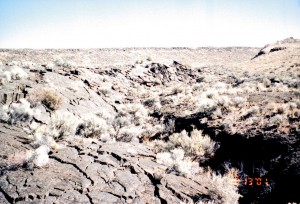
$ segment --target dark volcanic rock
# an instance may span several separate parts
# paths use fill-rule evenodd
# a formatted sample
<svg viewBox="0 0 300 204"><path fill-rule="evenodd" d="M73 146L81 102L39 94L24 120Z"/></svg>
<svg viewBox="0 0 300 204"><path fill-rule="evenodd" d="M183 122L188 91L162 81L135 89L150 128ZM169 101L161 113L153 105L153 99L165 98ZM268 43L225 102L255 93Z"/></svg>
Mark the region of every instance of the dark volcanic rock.
<svg viewBox="0 0 300 204"><path fill-rule="evenodd" d="M249 177L269 179L269 186L254 187L239 184L240 203L277 203L300 202L298 189L294 187L299 184L299 134L299 94L296 89L299 85L299 40L287 39L267 46L259 51L259 48L220 48L128 49L74 50L0 50L0 64L16 64L11 60L31 60L37 64L30 68L23 67L29 76L26 80L13 80L0 86L0 112L3 104L9 105L23 98L30 99L31 94L49 88L62 102L57 110L49 110L42 105L38 96L32 102L30 111L28 107L10 111L19 111L16 117L27 111L35 114L30 119L32 123L17 124L25 129L0 123L0 203L173 203L196 203L200 201L219 203L236 203L239 196L231 181L223 174L234 167L243 179ZM157 139L167 143L171 135L185 130L189 136L196 129L216 142L214 155L206 159L196 160L204 171L188 178L183 176L175 163L168 166L157 163L155 150L146 145ZM46 157L48 164L42 167L37 167L34 158L27 156L36 152L39 145L52 148ZM74 66L49 66L57 56L61 56L66 63L75 62ZM76 130L82 129L95 139L73 136ZM231 183L232 190L225 189L224 181ZM90 116L100 124L95 124L91 121L85 121ZM49 141L48 135L57 140L59 144ZM113 142L119 138L132 143ZM183 170L192 171L186 163ZM257 53L259 57L254 60L249 59ZM55 137L66 132L60 139ZM228 202L230 195L234 201ZM82 127L90 128L92 133ZM5 121L6 114L1 113ZM143 60L151 56L151 60Z"/></svg>
<svg viewBox="0 0 300 204"><path fill-rule="evenodd" d="M31 150L32 148L28 143L28 136L23 133L21 129L6 125L1 125L0 129L1 145L1 155L0 198L1 203L26 203L30 202L39 203L166 203L179 203L183 200L193 201L201 196L205 197L209 197L210 192L207 186L202 185L200 180L187 178L166 173L166 167L155 162L155 155L150 148L143 144L135 143L113 143L91 142L82 142L76 138L64 148L50 153L50 161L46 167L30 169L21 166L11 169L7 168L9 161L7 161L8 156L18 152Z"/></svg>
<svg viewBox="0 0 300 204"><path fill-rule="evenodd" d="M201 79L201 75L197 72L195 72L191 69L175 61L169 66L165 65L166 64L155 63L151 63L146 65L142 65L138 64L130 71L126 77L131 79L142 84L149 85L156 85L163 84L163 85L169 82L181 82L185 81L191 83L197 78Z"/></svg>

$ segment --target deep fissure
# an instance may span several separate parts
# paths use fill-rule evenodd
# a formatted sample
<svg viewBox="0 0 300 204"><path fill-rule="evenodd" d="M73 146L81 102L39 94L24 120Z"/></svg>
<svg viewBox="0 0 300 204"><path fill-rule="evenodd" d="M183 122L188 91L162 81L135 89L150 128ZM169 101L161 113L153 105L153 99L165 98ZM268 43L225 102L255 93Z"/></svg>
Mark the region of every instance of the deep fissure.
<svg viewBox="0 0 300 204"><path fill-rule="evenodd" d="M149 179L153 185L154 187L154 196L158 198L160 200L161 204L167 204L167 201L163 198L160 196L160 194L158 185L161 184L160 180L155 178L155 177L146 171L144 171L145 174Z"/></svg>
<svg viewBox="0 0 300 204"><path fill-rule="evenodd" d="M87 172L85 172L81 169L75 164L68 162L64 161L61 159L55 156L51 155L50 154L49 158L53 159L61 163L68 164L73 166L81 173L90 181L92 185L94 185L94 181L85 173Z"/></svg>
<svg viewBox="0 0 300 204"><path fill-rule="evenodd" d="M236 168L240 171L240 179L239 192L243 197L238 201L241 203L262 202L277 203L300 202L300 196L298 191L293 187L298 185L300 181L300 173L297 169L297 162L300 159L298 155L295 156L295 167L287 168L287 164L290 160L291 155L297 146L296 142L292 147L286 138L281 138L280 136L267 138L262 135L253 135L253 137L247 137L237 134L230 134L220 128L210 127L206 124L201 124L200 121L207 113L200 113L186 118L179 118L168 116L174 120L174 132L180 132L183 130L190 132L194 129L202 130L204 134L209 135L214 141L218 142L220 146L215 153L214 157L201 165L208 167L219 173L224 174L228 166Z"/></svg>

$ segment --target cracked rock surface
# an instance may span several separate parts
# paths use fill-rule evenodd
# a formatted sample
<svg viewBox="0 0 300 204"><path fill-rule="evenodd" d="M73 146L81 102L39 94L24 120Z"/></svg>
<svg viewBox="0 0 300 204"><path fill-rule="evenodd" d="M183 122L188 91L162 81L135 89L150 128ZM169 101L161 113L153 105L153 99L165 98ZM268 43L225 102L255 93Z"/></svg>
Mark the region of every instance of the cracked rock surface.
<svg viewBox="0 0 300 204"><path fill-rule="evenodd" d="M242 47L214 48L149 48L66 50L0 50L0 114L0 203L171 203L197 203L201 202L228 203L277 203L300 202L299 190L292 186L300 183L300 100L299 95L300 79L300 40L290 38L266 46L262 49ZM205 171L188 177L177 169L174 162L159 164L156 157L160 153L166 153L171 157L170 152L181 146L168 149L157 150L155 142L168 143L171 137L185 131L189 138L195 129L214 141L215 152L206 161L196 157L189 158ZM229 191L224 186L223 180L231 180L224 176L228 168L235 168L241 179L258 178L268 179L270 186L248 186L241 182ZM15 66L19 66L29 77L5 82L4 71L10 70ZM45 99L40 96L49 90L55 94L50 100L62 99L56 110L45 103ZM36 161L48 163L42 167L35 165ZM59 121L70 122L71 128L66 127ZM37 155L39 147L42 153L48 154Z"/></svg>
<svg viewBox="0 0 300 204"><path fill-rule="evenodd" d="M10 169L5 163L5 158L14 151L19 151L31 149L30 145L26 143L26 134L20 129L7 125L2 125L0 133L1 141L1 158L0 197L1 203L114 203L180 203L182 198L192 201L196 198L209 195L209 190L196 179L190 179L175 175L165 173L166 167L155 162L155 155L150 148L143 144L135 143L104 143L96 141L89 142L80 140L79 139L69 143L66 147L60 150L50 152L50 161L46 167L31 169L25 166L17 168L11 167Z"/></svg>

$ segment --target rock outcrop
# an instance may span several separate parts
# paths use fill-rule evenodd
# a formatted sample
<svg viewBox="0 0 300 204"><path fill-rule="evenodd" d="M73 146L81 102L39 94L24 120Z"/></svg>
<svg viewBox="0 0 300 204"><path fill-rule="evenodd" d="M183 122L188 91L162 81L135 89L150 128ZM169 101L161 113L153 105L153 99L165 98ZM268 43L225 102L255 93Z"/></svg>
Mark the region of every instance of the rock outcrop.
<svg viewBox="0 0 300 204"><path fill-rule="evenodd" d="M31 202L40 203L180 203L184 200L191 202L197 201L201 198L212 199L221 199L217 193L211 193L215 190L201 182L201 177L189 179L178 175L166 173L167 167L155 162L155 155L150 147L137 143L104 143L97 141L85 141L77 137L64 148L59 150L52 150L49 155L50 161L47 166L40 168L31 168L30 162L19 166L9 165L8 157L11 155L32 150L32 146L28 144L28 136L21 129L11 126L1 124L0 129L1 146L0 151L1 160L0 193L1 203L27 203Z"/></svg>
<svg viewBox="0 0 300 204"><path fill-rule="evenodd" d="M254 59L250 59L260 50L256 48L233 48L163 49L153 48L145 49L41 50L1 50L0 59L3 63L0 72L18 64L29 76L0 85L0 203L197 203L205 202L224 203L283 202L300 202L297 189L293 187L300 181L300 161L299 136L300 132L299 71L299 40L289 39L264 47ZM204 172L187 176L178 170L178 166L163 164L157 160L157 144L169 142L172 135L186 131L187 138L195 129L214 142L213 153L209 159L201 161L196 157L188 157L184 164L196 163ZM264 180L265 185L247 185L243 182L239 182L230 190L226 189L225 181L231 183L233 178L223 177L234 168L241 179L255 178ZM52 96L43 96L45 89L51 90ZM169 147L158 153L167 153L174 150ZM21 65L24 60L33 61L27 66ZM58 117L57 112L69 114ZM199 143L192 143L195 150ZM181 162L179 158L167 158ZM75 126L67 127L68 121ZM54 59L63 56L63 60Z"/></svg>

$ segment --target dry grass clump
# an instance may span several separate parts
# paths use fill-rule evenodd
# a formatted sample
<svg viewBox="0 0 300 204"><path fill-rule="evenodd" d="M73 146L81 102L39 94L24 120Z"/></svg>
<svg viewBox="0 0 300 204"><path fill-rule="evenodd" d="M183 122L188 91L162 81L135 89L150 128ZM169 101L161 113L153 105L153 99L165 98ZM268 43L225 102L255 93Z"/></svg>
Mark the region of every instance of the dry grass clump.
<svg viewBox="0 0 300 204"><path fill-rule="evenodd" d="M182 86L175 86L174 88L173 86L170 94L173 95L174 95L184 92L184 87Z"/></svg>
<svg viewBox="0 0 300 204"><path fill-rule="evenodd" d="M28 77L28 75L22 68L14 66L15 67L13 67L10 69L11 77L13 80L19 80L24 79Z"/></svg>
<svg viewBox="0 0 300 204"><path fill-rule="evenodd" d="M59 57L57 57L54 62L54 64L61 67L72 68L76 66L76 65L75 63L70 61L66 61Z"/></svg>
<svg viewBox="0 0 300 204"><path fill-rule="evenodd" d="M46 144L49 146L55 145L54 141L59 141L64 139L69 136L74 135L75 135L75 130L77 123L78 119L73 115L71 113L67 112L56 111L51 115L51 119L49 123L49 124L40 126L34 130L34 138L37 143L42 144Z"/></svg>
<svg viewBox="0 0 300 204"><path fill-rule="evenodd" d="M286 110L287 108L285 104L279 103L272 102L268 103L265 107L266 111L264 112L271 114L283 114L288 110Z"/></svg>
<svg viewBox="0 0 300 204"><path fill-rule="evenodd" d="M283 120L284 122L284 117L281 115L276 115L271 118L270 119L270 123L273 124L277 125L278 127L281 123L282 125Z"/></svg>
<svg viewBox="0 0 300 204"><path fill-rule="evenodd" d="M0 85L4 85L8 83L13 81L14 80L19 80L24 79L28 77L28 74L21 68L17 66L13 66L13 67L5 69L1 68L0 69Z"/></svg>
<svg viewBox="0 0 300 204"><path fill-rule="evenodd" d="M40 110L38 109L33 109L30 107L30 103L25 99L19 99L21 100L17 103L13 103L9 106L6 106L6 105L2 107L2 110L0 110L0 120L4 122L6 122L10 124L16 124L21 125L25 123L29 123L33 118L34 115L38 115L40 114Z"/></svg>
<svg viewBox="0 0 300 204"><path fill-rule="evenodd" d="M61 106L62 102L62 98L53 91L49 90L45 90L43 94L43 97L41 101L42 103L43 104L51 110L56 110Z"/></svg>
<svg viewBox="0 0 300 204"><path fill-rule="evenodd" d="M218 106L222 107L226 107L226 108L230 106L232 104L231 99L227 96L220 96L218 97L217 97L216 101Z"/></svg>
<svg viewBox="0 0 300 204"><path fill-rule="evenodd" d="M0 70L0 85L4 85L12 81L11 77L11 73L8 71L6 71Z"/></svg>
<svg viewBox="0 0 300 204"><path fill-rule="evenodd" d="M48 153L50 152L50 148L48 146L44 145L41 146L36 149L35 149L32 159L32 163L37 167L42 167L48 164L49 160L49 158Z"/></svg>
<svg viewBox="0 0 300 204"><path fill-rule="evenodd" d="M78 125L76 129L76 135L78 135L89 138L95 138L99 139L104 140L106 141L109 137L110 139L109 127L105 120L102 118L98 117L94 115L90 115L85 117L84 117L80 123Z"/></svg>
<svg viewBox="0 0 300 204"><path fill-rule="evenodd" d="M288 134L291 130L291 128L297 128L299 117L300 110L299 109L296 100L292 99L292 101L286 103L278 101L274 102L271 99L271 103L266 99L258 102L254 101L250 101L241 105L237 106L221 107L218 103L218 106L211 116L208 122L214 125L220 125L226 129L223 130L231 134L237 133L244 134L255 134L259 131L264 131L266 132L280 135L281 134Z"/></svg>
<svg viewBox="0 0 300 204"><path fill-rule="evenodd" d="M296 103L298 102L291 102L287 104L287 111L286 115L290 118L299 118L300 116L300 108L299 104Z"/></svg>
<svg viewBox="0 0 300 204"><path fill-rule="evenodd" d="M131 125L130 124L130 120L128 118L127 114L121 112L121 113L118 114L113 121L112 125L114 128L116 132L118 132L120 128L127 126Z"/></svg>
<svg viewBox="0 0 300 204"><path fill-rule="evenodd" d="M185 150L176 148L168 152L161 152L156 155L156 159L157 163L167 166L177 173L189 178L199 173L200 171L199 163L193 161L192 162L190 158L184 158L185 154Z"/></svg>
<svg viewBox="0 0 300 204"><path fill-rule="evenodd" d="M299 116L300 111L298 106L296 102L290 102L285 104L279 103L268 103L264 108L264 114L272 116L280 115L282 119L281 120L277 120L273 119L270 121L286 121L287 123L288 118L293 119L290 121L295 121ZM276 116L278 117L280 116Z"/></svg>
<svg viewBox="0 0 300 204"><path fill-rule="evenodd" d="M244 120L253 116L256 114L260 113L260 108L257 106L253 106L251 107L247 110L246 110L244 114L242 114L241 119Z"/></svg>
<svg viewBox="0 0 300 204"><path fill-rule="evenodd" d="M238 171L236 169L232 168L233 169L229 169L226 171L228 172L223 175L218 174L220 175L214 173L210 170L203 173L198 180L199 181L210 189L210 194L212 198L212 200L218 203L228 203L237 204L239 199L241 196L238 192L238 186L236 182L236 179L238 175Z"/></svg>
<svg viewBox="0 0 300 204"><path fill-rule="evenodd" d="M233 98L232 100L233 104L237 107L241 107L246 101L246 99L242 97L236 96L238 97Z"/></svg>
<svg viewBox="0 0 300 204"><path fill-rule="evenodd" d="M178 174L184 176L188 178L193 178L202 185L209 189L212 202L221 203L238 203L239 198L241 197L238 192L238 185L236 179L238 176L238 171L235 169L228 169L224 175L218 175L213 172L210 169L206 170L200 167L198 162L192 161L189 157L185 157L185 150L176 148L168 152L162 152L157 154L156 159L157 163L159 163L169 167L169 172ZM201 203L200 199L199 201L195 203Z"/></svg>
<svg viewBox="0 0 300 204"><path fill-rule="evenodd" d="M156 147L158 151L170 151L177 148L180 148L184 150L186 156L191 158L193 159L197 159L201 161L204 161L212 156L217 148L217 144L213 141L208 136L204 135L202 135L202 131L198 130L194 130L192 131L190 137L188 134L185 130L180 133L176 133L172 134L169 138L169 141L166 142L156 141Z"/></svg>
<svg viewBox="0 0 300 204"><path fill-rule="evenodd" d="M144 123L148 120L148 112L142 104L134 103L136 104L130 104L120 105L120 111L118 117L116 117L116 120L119 116L121 117L125 117L130 123L138 126Z"/></svg>
<svg viewBox="0 0 300 204"><path fill-rule="evenodd" d="M139 126L131 125L125 126L119 129L117 133L116 134L116 139L117 141L130 142L137 142L142 141L146 142L147 141L156 134L163 131L163 126L161 125L154 125L149 123L145 123L145 124Z"/></svg>
<svg viewBox="0 0 300 204"><path fill-rule="evenodd" d="M59 66L63 66L64 62L64 60L62 58L58 57L57 57L54 62L55 64L55 65Z"/></svg>
<svg viewBox="0 0 300 204"><path fill-rule="evenodd" d="M25 99L21 99L18 103L13 103L9 106L3 106L0 112L0 117L1 121L16 125L25 127L29 127L28 134L33 134L33 137L32 137L34 144L39 146L44 145L54 148L59 147L55 141L55 140L59 140L63 138L72 134L73 122L74 120L71 119L70 114L66 114L56 113L52 114L50 123L47 125L42 125L38 124L33 121L34 116L39 116L41 113L39 109L30 107L30 103ZM44 158L42 155L41 157L37 157L36 163L37 166L43 166ZM18 157L14 158L18 160Z"/></svg>
<svg viewBox="0 0 300 204"><path fill-rule="evenodd" d="M131 142L135 141L138 142L138 138L142 135L142 131L143 131L141 127L139 126L127 126L119 129L118 133L116 135L116 140L118 141L127 142Z"/></svg>
<svg viewBox="0 0 300 204"><path fill-rule="evenodd" d="M36 64L30 61L25 61L21 63L21 65L23 68L32 69L34 66Z"/></svg>
<svg viewBox="0 0 300 204"><path fill-rule="evenodd" d="M244 88L236 87L232 87L232 85L221 82L214 83L201 83L193 85L192 87L188 87L184 84L178 85L176 86L185 87L184 92L174 95L170 95L168 90L164 91L160 96L160 101L162 106L168 105L172 108L180 107L187 108L187 115L189 112L202 111L215 107L217 108L220 107L221 112L217 118L222 117L224 112L230 112L232 108L236 107L239 108L243 107L246 103L247 99L243 97L237 95L242 93L246 93L251 91Z"/></svg>
<svg viewBox="0 0 300 204"><path fill-rule="evenodd" d="M51 116L51 120L48 126L49 129L53 138L57 140L74 134L74 128L76 124L76 119L71 113L67 112L56 112Z"/></svg>
<svg viewBox="0 0 300 204"><path fill-rule="evenodd" d="M118 107L119 109L118 113L112 121L111 124L114 130L115 138L118 141L128 142L133 141L143 141L147 140L157 133L162 131L163 128L162 125L155 125L150 121L151 117L149 116L148 111L142 104L135 103L133 104L123 104ZM157 108L155 102L152 107L153 109Z"/></svg>
<svg viewBox="0 0 300 204"><path fill-rule="evenodd" d="M216 101L214 99L210 99L205 97L200 97L197 104L195 105L197 106L199 110L203 111L203 110L211 108L215 106L216 105Z"/></svg>
<svg viewBox="0 0 300 204"><path fill-rule="evenodd" d="M63 102L63 100L61 96L57 94L54 90L47 88L44 88L40 89L36 89L31 92L28 99L32 105L33 107L38 105L40 103L44 105L49 109L53 111L59 109Z"/></svg>
<svg viewBox="0 0 300 204"><path fill-rule="evenodd" d="M32 122L30 126L33 136L33 144L38 146L45 145L54 149L59 149L64 147L63 143L70 140L75 139L72 136L78 135L83 137L88 138L98 139L104 142L112 141L113 130L107 123L106 119L99 118L99 116L91 115L87 115L82 119L78 118L69 112L65 111L56 111L51 114L50 123L41 125L37 123Z"/></svg>

